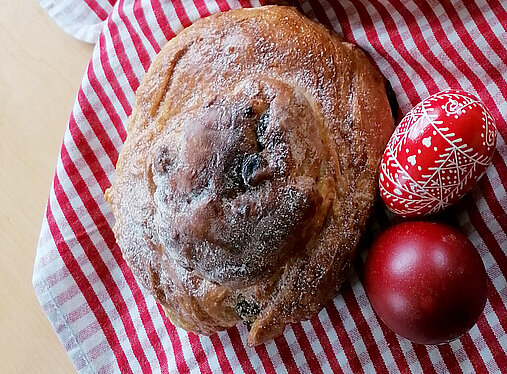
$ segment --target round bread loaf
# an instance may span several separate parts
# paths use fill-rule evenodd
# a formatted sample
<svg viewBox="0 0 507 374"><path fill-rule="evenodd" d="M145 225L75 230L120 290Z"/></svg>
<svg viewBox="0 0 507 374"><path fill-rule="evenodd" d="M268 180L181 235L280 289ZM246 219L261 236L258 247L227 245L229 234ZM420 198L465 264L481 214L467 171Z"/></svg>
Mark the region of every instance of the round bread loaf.
<svg viewBox="0 0 507 374"><path fill-rule="evenodd" d="M125 259L140 282L153 294L173 323L187 330L208 335L244 321L249 329L248 344L255 345L271 339L282 332L286 324L310 318L328 302L347 275L347 270L378 194L378 166L386 144L394 127L384 79L359 48L343 41L335 34L289 7L269 6L260 8L229 11L199 20L168 42L156 57L137 92L135 105L127 125L128 137L119 156L114 184L105 194L116 219L114 232Z"/></svg>

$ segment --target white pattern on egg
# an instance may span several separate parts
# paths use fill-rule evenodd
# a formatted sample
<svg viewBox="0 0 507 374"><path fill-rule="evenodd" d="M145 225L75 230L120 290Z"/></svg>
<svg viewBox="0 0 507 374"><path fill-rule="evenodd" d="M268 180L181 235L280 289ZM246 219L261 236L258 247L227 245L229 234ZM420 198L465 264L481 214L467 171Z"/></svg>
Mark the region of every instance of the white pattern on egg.
<svg viewBox="0 0 507 374"><path fill-rule="evenodd" d="M491 149L496 139L496 128L490 114L481 102L470 95L459 91L448 90L431 96L412 109L403 119L388 143L381 167L382 180L390 181L392 186L387 190L383 184L380 185L382 196L394 212L403 215L416 215L426 213L434 213L448 206L459 197L461 192L473 179L477 179L477 170L487 167L491 160L492 154ZM457 118L461 116L466 117L475 110L481 110L483 121L481 125L483 144L487 151L474 149L455 133L463 132L448 122L444 123L443 119L454 121L450 116ZM444 151L431 156L427 153L421 154L421 150L412 148L412 153L416 150L421 157L434 157L433 165L421 165L416 159L416 154L409 155L409 147L404 146L408 141L415 148L417 141L429 150L424 152L438 152L438 145L444 145ZM421 139L421 129L425 132L428 126L435 139L431 135ZM413 173L408 164L415 166L417 162L418 175ZM442 105L433 106L437 102L446 102ZM398 159L405 147L404 157ZM432 142L435 146L431 150Z"/></svg>

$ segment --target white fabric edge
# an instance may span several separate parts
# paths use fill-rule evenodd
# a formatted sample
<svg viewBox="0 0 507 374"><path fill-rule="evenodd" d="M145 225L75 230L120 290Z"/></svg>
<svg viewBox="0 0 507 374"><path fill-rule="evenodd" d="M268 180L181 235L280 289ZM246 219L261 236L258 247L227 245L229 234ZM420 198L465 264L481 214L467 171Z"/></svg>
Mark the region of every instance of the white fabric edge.
<svg viewBox="0 0 507 374"><path fill-rule="evenodd" d="M66 352L73 365L75 370L81 374L95 373L92 366L88 361L86 353L82 349L81 345L76 343L73 347L69 349L64 346L65 342L72 340L76 341L76 334L61 311L59 306L54 301L55 298L50 289L44 277L44 272L37 271L41 256L52 251L58 251L53 241L41 245L41 238L49 232L49 229L46 217L44 217L41 228L34 264L34 268L32 276L32 284L34 291L42 310L46 316L55 334L58 338L62 347ZM85 365L78 369L78 362L85 361ZM64 326L58 333L56 330L56 326ZM45 304L49 307L44 308Z"/></svg>
<svg viewBox="0 0 507 374"><path fill-rule="evenodd" d="M69 23L61 9L60 10L56 0L36 0L60 28L68 34L78 40L88 43L95 44L102 30L105 21L98 20L98 22L93 24L75 23Z"/></svg>

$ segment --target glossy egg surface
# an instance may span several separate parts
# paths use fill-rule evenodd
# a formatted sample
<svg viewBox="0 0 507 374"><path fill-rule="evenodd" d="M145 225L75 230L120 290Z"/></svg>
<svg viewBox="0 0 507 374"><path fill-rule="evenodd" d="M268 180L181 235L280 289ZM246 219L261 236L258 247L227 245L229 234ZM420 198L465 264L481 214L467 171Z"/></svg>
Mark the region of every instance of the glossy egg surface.
<svg viewBox="0 0 507 374"><path fill-rule="evenodd" d="M480 256L470 241L459 231L449 226L436 223L416 221L402 223L391 227L380 235L373 244L367 256L364 275L364 287L375 311L382 321L394 332L414 342L422 344L441 344L459 337L470 329L481 315L486 303L488 286L487 275Z"/></svg>
<svg viewBox="0 0 507 374"><path fill-rule="evenodd" d="M453 204L469 191L484 173L492 158L495 148L497 131L493 118L482 102L471 94L457 90L446 90L430 96L414 107L401 121L388 143L381 162L379 179L381 196L389 209L398 214L407 217L436 213Z"/></svg>

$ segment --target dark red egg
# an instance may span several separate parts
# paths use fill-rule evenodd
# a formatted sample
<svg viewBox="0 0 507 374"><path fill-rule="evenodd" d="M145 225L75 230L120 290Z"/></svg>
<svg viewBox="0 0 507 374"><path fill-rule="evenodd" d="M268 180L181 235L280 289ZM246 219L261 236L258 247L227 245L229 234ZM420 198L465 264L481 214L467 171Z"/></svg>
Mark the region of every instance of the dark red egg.
<svg viewBox="0 0 507 374"><path fill-rule="evenodd" d="M480 256L472 244L464 235L454 228L441 224L426 222L405 222L392 227L385 231L373 244L366 261L364 279L364 286L373 308L382 321L396 333L416 343L425 344L439 344L455 339L469 330L477 321L485 306L487 295L487 275Z"/></svg>

